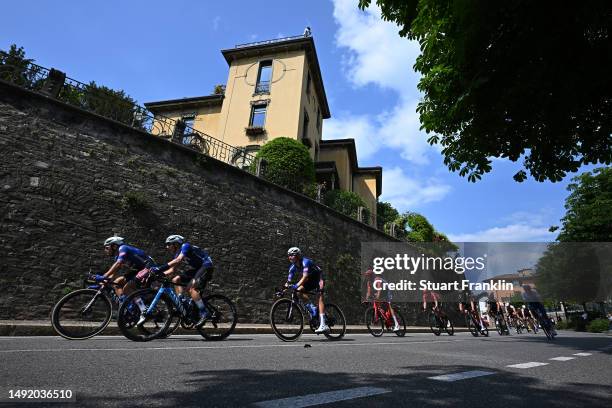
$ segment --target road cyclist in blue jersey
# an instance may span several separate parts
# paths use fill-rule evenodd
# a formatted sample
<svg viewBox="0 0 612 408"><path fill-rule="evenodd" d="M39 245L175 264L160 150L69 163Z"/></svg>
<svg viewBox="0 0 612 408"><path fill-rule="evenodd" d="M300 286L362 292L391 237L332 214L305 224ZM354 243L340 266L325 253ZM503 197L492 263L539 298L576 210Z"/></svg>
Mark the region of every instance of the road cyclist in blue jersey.
<svg viewBox="0 0 612 408"><path fill-rule="evenodd" d="M211 280L214 271L211 258L206 251L188 242L183 236L177 234L168 236L165 242L167 251L173 254L173 259L166 264L150 269L154 273L162 273L166 275L171 275L176 273L179 266L184 263L190 268L188 270L179 272L172 280L173 283L186 285L186 289L194 302L198 307L200 311L200 319L194 326L201 327L209 317L204 303L201 296L201 292L205 289L207 283ZM177 293L182 296L183 289L182 286L176 286ZM147 319L144 316L140 318L143 322Z"/></svg>
<svg viewBox="0 0 612 408"><path fill-rule="evenodd" d="M291 287L300 293L310 311L314 313L316 306L310 302L308 296L305 292L313 292L318 294L318 302L320 321L319 328L314 331L318 334L329 332L330 329L326 322L324 296L324 285L325 285L323 273L320 267L316 265L313 260L302 256L301 250L297 247L293 247L288 250L287 254L290 264L289 271L285 287ZM296 285L291 283L295 275L301 275Z"/></svg>
<svg viewBox="0 0 612 408"><path fill-rule="evenodd" d="M105 240L104 245L105 253L109 256L113 256L115 261L108 271L102 275L96 275L96 281L103 282L113 278L115 285L115 291L121 303L123 299L137 288L136 274L142 270L154 266L154 260L141 249L126 244L124 238L117 236L112 236ZM139 299L135 302L142 311L146 310L146 305ZM116 277L120 270L126 268L129 270L122 276Z"/></svg>

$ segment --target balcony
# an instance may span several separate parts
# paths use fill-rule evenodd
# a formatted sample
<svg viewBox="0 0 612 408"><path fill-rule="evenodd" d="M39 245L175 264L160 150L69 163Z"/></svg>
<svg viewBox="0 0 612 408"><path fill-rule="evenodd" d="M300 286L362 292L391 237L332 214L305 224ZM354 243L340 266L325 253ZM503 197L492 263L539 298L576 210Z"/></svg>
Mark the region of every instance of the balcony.
<svg viewBox="0 0 612 408"><path fill-rule="evenodd" d="M269 94L270 92L270 81L260 81L260 82L256 84L255 89L254 95L265 94Z"/></svg>

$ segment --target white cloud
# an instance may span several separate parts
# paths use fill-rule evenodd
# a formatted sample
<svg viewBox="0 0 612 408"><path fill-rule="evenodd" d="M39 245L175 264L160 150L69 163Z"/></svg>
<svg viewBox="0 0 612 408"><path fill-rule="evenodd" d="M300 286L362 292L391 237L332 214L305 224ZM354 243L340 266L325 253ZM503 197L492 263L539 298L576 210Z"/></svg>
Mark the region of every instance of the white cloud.
<svg viewBox="0 0 612 408"><path fill-rule="evenodd" d="M425 180L408 176L404 172L400 167L394 167L383 171L383 193L381 197L381 201L389 201L401 213L409 210L413 210L420 205L427 203L441 200L450 192L451 188L449 185L441 183L435 179Z"/></svg>
<svg viewBox="0 0 612 408"><path fill-rule="evenodd" d="M215 16L213 20L213 30L216 31L219 27L219 25L221 18L220 16Z"/></svg>
<svg viewBox="0 0 612 408"><path fill-rule="evenodd" d="M359 10L353 0L334 0L334 17L338 26L336 37L337 45L347 53L343 57L346 78L357 87L373 84L385 89L393 90L399 97L398 102L393 108L380 112L376 115L342 116L327 121L324 133L325 138L355 138L359 155L365 158L370 157L383 147L397 150L402 158L413 164L423 165L429 163L428 155L439 150L426 142L427 135L419 130L420 122L416 109L420 96L416 88L419 77L412 67L419 53L419 44L398 36L398 27L393 23L382 21L380 14L380 9L374 5L363 12Z"/></svg>
<svg viewBox="0 0 612 408"><path fill-rule="evenodd" d="M449 239L454 242L519 242L542 241L554 241L556 234L548 232L548 227L540 226L537 227L524 224L512 224L501 227L496 227L472 233L456 234L449 234Z"/></svg>

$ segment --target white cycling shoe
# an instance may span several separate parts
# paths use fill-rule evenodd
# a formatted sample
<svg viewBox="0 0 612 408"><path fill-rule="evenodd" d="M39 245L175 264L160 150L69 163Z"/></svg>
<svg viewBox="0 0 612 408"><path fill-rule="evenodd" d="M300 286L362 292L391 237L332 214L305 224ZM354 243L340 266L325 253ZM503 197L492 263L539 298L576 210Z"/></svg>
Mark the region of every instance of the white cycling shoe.
<svg viewBox="0 0 612 408"><path fill-rule="evenodd" d="M392 331L395 332L400 331L401 328L400 328L399 324L397 324L393 327Z"/></svg>
<svg viewBox="0 0 612 408"><path fill-rule="evenodd" d="M323 324L325 325L322 325L317 329L315 331L316 334L320 334L322 333L329 332L330 330L329 326L327 324Z"/></svg>
<svg viewBox="0 0 612 408"><path fill-rule="evenodd" d="M136 324L136 326L140 327L148 320L148 316L144 315L146 314L141 314L140 318Z"/></svg>

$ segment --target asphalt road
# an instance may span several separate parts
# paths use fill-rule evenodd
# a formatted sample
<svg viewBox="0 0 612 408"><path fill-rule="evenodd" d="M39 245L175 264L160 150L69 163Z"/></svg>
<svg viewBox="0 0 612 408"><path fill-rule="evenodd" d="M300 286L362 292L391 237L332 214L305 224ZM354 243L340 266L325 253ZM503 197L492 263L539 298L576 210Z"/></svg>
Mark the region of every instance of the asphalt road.
<svg viewBox="0 0 612 408"><path fill-rule="evenodd" d="M283 343L271 335L235 335L222 342L207 342L196 336L179 336L147 343L135 343L121 337L109 336L82 341L70 341L55 337L0 337L0 400L7 401L8 389L71 389L77 401L63 404L37 403L32 406L124 406L147 407L235 406L286 407L311 406L324 403L328 406L398 407L445 406L545 407L612 406L612 336L562 331L554 342L548 342L543 335L516 335L500 337L495 332L488 338L474 338L468 333L436 337L431 334L410 334L403 338L387 334L380 338L357 334L350 335L342 341L331 342L315 335L305 335L296 343ZM0 406L26 406L13 400Z"/></svg>

